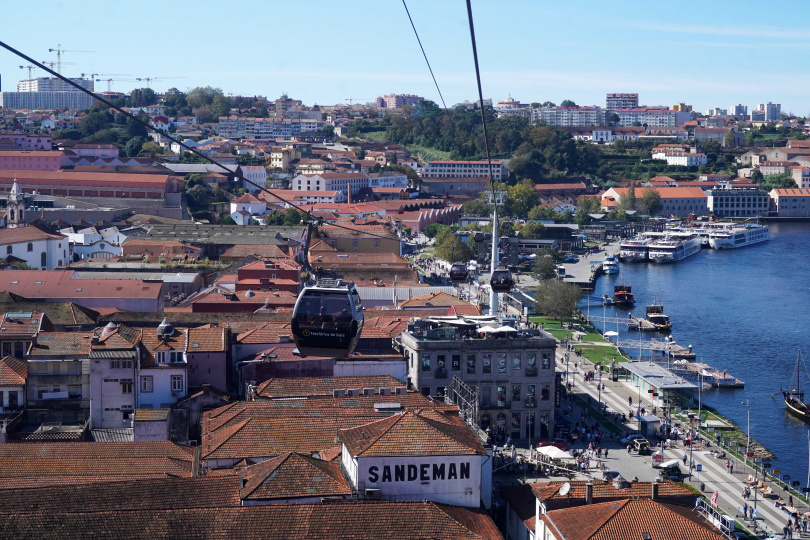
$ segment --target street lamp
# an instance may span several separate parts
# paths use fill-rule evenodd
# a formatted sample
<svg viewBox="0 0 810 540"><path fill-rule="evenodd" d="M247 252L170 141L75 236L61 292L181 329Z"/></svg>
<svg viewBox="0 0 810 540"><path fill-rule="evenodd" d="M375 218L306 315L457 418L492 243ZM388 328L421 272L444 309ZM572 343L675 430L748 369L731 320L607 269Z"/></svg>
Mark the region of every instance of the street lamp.
<svg viewBox="0 0 810 540"><path fill-rule="evenodd" d="M744 467L745 465L744 473L747 469L747 461L749 452L750 444L750 404L748 400L744 401L740 403L745 406L747 410L747 439L746 450L744 458Z"/></svg>

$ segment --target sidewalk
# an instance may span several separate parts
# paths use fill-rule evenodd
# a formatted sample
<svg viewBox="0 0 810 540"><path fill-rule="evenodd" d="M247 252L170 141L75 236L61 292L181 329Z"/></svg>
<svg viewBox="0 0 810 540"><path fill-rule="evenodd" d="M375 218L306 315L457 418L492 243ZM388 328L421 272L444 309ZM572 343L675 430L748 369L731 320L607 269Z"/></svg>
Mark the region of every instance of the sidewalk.
<svg viewBox="0 0 810 540"><path fill-rule="evenodd" d="M754 506L753 495L749 501L743 500L742 494L746 485L745 480L752 471L740 462L735 463L733 474L728 472L725 466L727 458L717 459L710 451L719 449L714 446L705 450L686 451L696 463L701 465L702 472L693 472L691 480L687 477L683 480L703 493L708 499L717 490L719 508L731 517L737 516L737 522L742 526L750 528L743 517L742 509L745 504ZM634 413L639 400L651 412L653 408L648 396L640 395L635 387L621 381L615 382L606 377L600 381L606 386L601 393L601 401L607 405L608 411L627 414L630 408L627 404L632 397ZM782 490L769 483L773 490L771 497L763 499L762 493L757 493L757 532L761 534L763 530L780 533L776 536L781 538L781 532L790 517L786 511L775 507L774 502L780 498L787 503L788 495ZM595 404L599 393L596 381L584 382L584 373L596 369L585 357L574 357L569 360L568 373L569 381L573 382L572 394L582 397L590 396ZM653 470L650 457L646 456L626 463L616 464L620 467L628 467L627 471L616 467L627 479ZM681 460L684 456L683 441L678 440L678 447L664 451L664 460L676 459ZM557 359L557 370L565 373L564 348L558 348ZM618 424L623 430L633 432L639 428L636 420ZM800 517L810 508L798 502L796 508ZM624 454L615 440L610 448L617 447L616 455ZM810 533L798 535L794 532L794 538L810 538ZM579 367L574 370L575 361Z"/></svg>

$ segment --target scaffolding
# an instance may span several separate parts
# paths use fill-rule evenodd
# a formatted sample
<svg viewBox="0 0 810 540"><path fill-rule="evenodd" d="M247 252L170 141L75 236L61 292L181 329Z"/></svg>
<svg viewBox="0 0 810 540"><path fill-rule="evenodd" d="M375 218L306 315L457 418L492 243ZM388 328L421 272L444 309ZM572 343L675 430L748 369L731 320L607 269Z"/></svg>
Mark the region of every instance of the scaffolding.
<svg viewBox="0 0 810 540"><path fill-rule="evenodd" d="M460 417L468 424L477 430L480 430L480 412L479 408L480 398L480 392L478 388L469 386L462 381L457 377L453 377L449 390L446 397L449 402L458 406Z"/></svg>

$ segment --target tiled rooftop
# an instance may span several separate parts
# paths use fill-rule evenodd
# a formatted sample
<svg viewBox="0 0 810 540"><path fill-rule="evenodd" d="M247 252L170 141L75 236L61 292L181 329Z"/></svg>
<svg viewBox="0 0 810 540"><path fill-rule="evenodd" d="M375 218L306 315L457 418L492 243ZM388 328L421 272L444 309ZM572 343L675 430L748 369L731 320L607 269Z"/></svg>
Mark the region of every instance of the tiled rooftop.
<svg viewBox="0 0 810 540"><path fill-rule="evenodd" d="M406 387L405 383L387 375L380 376L315 377L279 378L272 378L259 385L257 392L259 396L268 398L311 397L319 396L324 397L332 397L334 390L339 389L343 390L373 388L376 393L381 388L389 388L393 394L396 387Z"/></svg>
<svg viewBox="0 0 810 540"><path fill-rule="evenodd" d="M338 463L325 461L296 453L288 453L241 469L238 473L245 483L240 492L243 500L253 500L288 499L304 497L346 496L352 493L342 473Z"/></svg>
<svg viewBox="0 0 810 540"><path fill-rule="evenodd" d="M28 365L26 361L15 357L7 356L0 360L0 387L5 386L25 386L28 372Z"/></svg>

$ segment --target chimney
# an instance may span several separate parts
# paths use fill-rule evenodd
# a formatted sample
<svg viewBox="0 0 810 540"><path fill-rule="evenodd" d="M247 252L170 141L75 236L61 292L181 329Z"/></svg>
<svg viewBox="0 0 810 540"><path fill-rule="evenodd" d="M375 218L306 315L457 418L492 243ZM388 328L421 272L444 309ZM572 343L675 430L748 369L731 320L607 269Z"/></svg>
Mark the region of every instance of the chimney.
<svg viewBox="0 0 810 540"><path fill-rule="evenodd" d="M652 482L651 487L651 499L652 501L656 501L658 496L659 484L656 482Z"/></svg>
<svg viewBox="0 0 810 540"><path fill-rule="evenodd" d="M588 504L593 504L593 484L589 482L585 484L585 503Z"/></svg>

